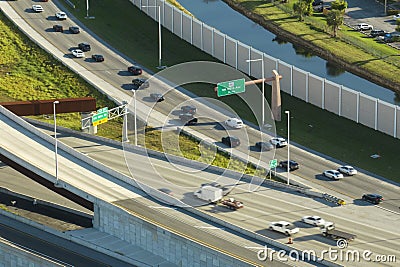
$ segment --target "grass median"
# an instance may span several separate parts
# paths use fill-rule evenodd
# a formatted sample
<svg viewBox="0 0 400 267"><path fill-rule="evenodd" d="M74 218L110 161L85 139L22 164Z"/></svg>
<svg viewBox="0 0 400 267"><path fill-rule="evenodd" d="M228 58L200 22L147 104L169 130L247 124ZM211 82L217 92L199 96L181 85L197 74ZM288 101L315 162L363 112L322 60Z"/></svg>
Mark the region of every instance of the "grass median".
<svg viewBox="0 0 400 267"><path fill-rule="evenodd" d="M291 139L307 147L354 165L394 180L399 181L396 150L400 147L400 141L391 137L325 111L283 93L283 110L289 109L292 115L291 126ZM123 0L113 1L103 1L92 2L90 12L96 19L85 20L86 10L83 1L74 1L77 8L69 10L89 28L108 43L132 59L152 70L157 72L158 58L158 46L157 23L142 13L128 1ZM190 61L202 60L217 61L210 56L163 29L163 63L170 66L179 63ZM57 88L56 94L40 95L34 95L41 98L64 97L78 97L90 95L103 100L98 102L99 106L112 106L107 99L96 92L76 75L65 69L63 75L74 77L80 82L77 87L81 86L87 88L78 94L76 90L71 90L75 85L70 88L58 87L62 82L63 78L57 77L42 79L54 81L50 88ZM30 66L32 72L40 72L42 76L47 72L54 74L54 70L46 65L53 65L53 68L63 68L61 64L57 64L51 56L43 56L44 60L40 60L41 56L36 59L27 59L20 50L12 57L17 61L9 61L10 68L18 66L18 61L26 60L25 64ZM121 136L121 125L119 120L99 126L99 135L119 140ZM17 87L10 88L9 83L3 83L0 88L6 101L31 99L31 93L25 93L24 97L14 98L10 92L17 90L21 91L30 84L22 84ZM200 96L215 97L210 85L200 84L192 85L185 87ZM66 115L57 121L61 125L75 129L79 129L80 123L79 118ZM25 44L29 45L32 54L37 55L36 46L30 44L27 38L21 36L22 40L15 40L19 50ZM286 136L286 121L276 123L278 135ZM232 107L237 106L237 98L232 96L220 99ZM237 112L241 117L251 121L244 107ZM370 154L381 154L381 159L371 159ZM145 137L154 145L158 137L150 138ZM12 42L6 46L2 44L2 51L7 51ZM189 143L188 151L198 144ZM41 91L42 84L36 87L37 91ZM28 77L31 73L27 71L23 77ZM196 158L198 152L194 151L192 156ZM32 80L22 78L19 82ZM3 36L2 42L9 37Z"/></svg>

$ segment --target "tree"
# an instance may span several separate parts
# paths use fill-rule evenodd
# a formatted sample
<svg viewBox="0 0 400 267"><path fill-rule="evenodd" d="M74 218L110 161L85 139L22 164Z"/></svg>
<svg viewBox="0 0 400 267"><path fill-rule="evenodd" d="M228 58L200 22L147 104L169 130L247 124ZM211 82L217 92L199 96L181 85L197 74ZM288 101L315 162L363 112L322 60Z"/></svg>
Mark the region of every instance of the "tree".
<svg viewBox="0 0 400 267"><path fill-rule="evenodd" d="M327 24L333 31L333 37L336 37L337 35L337 31L339 28L343 23L343 15L342 11L334 9L332 11L327 14L326 18Z"/></svg>
<svg viewBox="0 0 400 267"><path fill-rule="evenodd" d="M331 2L331 9L334 10L338 10L342 12L343 14L345 11L345 10L348 6L348 5L347 1L341 0L336 0L333 2Z"/></svg>
<svg viewBox="0 0 400 267"><path fill-rule="evenodd" d="M293 8L294 12L296 13L299 18L299 21L303 21L304 20L304 16L307 14L308 10L308 6L306 1L302 0L301 0L298 2L294 3Z"/></svg>

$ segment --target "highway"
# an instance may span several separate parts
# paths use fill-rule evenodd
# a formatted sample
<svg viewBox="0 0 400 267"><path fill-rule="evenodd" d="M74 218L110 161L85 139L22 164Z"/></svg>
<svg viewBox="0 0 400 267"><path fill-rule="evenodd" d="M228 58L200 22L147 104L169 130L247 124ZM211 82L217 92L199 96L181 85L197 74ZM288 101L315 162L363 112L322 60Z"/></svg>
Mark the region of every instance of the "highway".
<svg viewBox="0 0 400 267"><path fill-rule="evenodd" d="M94 267L117 266L129 266L128 264L78 244L52 235L46 232L31 226L19 222L8 217L0 216L0 233L1 237L12 242L48 257L69 264L64 266L89 266Z"/></svg>
<svg viewBox="0 0 400 267"><path fill-rule="evenodd" d="M51 30L53 24L62 24L65 28L76 24L69 19L61 22L55 20L54 13L59 10L52 2L41 3L44 8L44 13L32 13L29 9L31 2L24 0L10 3L18 14L52 44L65 53L65 62L72 61L80 64L85 68L113 86L129 98L132 96L130 82L133 76L128 75L126 68L131 64L125 59L115 53L84 31L77 35L66 33L56 33ZM180 107L188 103L196 103L200 124L191 128L197 131L220 144L221 137L230 134L240 137L242 145L234 150L236 154L239 149L245 159L249 154L251 162L261 162L261 166L266 167L266 162L273 158L284 160L287 156L286 148L264 153L254 151L253 144L262 138L268 141L270 135L262 135L257 131L250 127L240 130L232 130L226 129L219 124L226 119L226 115L218 114L212 107L200 104L204 99L198 99L194 102L177 90L166 89L164 85L152 79L150 88L137 91L137 100L159 112L168 116L158 121L161 125L152 124L152 126L172 126L179 125L176 119ZM340 181L332 181L320 175L324 170L337 168L340 164L315 155L302 149L291 146L291 159L296 160L300 165L300 169L292 173L302 178L310 185L316 184L347 196L353 199L358 199L365 193L381 193L386 200L381 206L397 212L400 205L400 200L398 196L400 191L397 185L392 185L361 172L353 177L347 177ZM90 58L82 59L74 59L69 52L81 42L89 42L92 46L92 51L87 53L87 57L94 53L99 53L105 56L105 62L99 64L92 62ZM149 94L155 92L167 92L165 101L156 105L149 100ZM225 77L230 77L239 73L233 70L228 73L224 73ZM173 77L164 71L161 76ZM149 111L152 116L155 111ZM176 77L177 80L185 78Z"/></svg>
<svg viewBox="0 0 400 267"><path fill-rule="evenodd" d="M398 231L398 220L399 216L363 201L356 201L345 206L339 207L319 200L306 197L300 194L274 188L262 187L255 192L249 192L248 184L240 182L229 195L244 202L246 208L233 212L222 206L204 205L198 209L208 212L214 216L284 243L287 241L287 237L281 234L267 230L269 222L274 221L285 220L293 223L300 228L300 233L294 237L294 247L304 250L315 250L318 254L324 249L335 248L335 241L326 238L321 235L318 228L312 227L300 222L301 216L312 215L318 215L328 221L334 222L339 229L357 235L356 239L351 242L348 249L361 251L370 250L375 254L396 255L397 260L400 256L396 248L400 245L400 235ZM128 171L125 164L125 153L119 148L103 142L66 134L62 134L61 141L92 158L128 175ZM220 176L206 171L196 176L196 171L192 170L193 174L180 175L177 165L172 166L166 159L151 158L152 165L167 181L181 186L185 185L186 192L194 190L202 183L209 181L224 181ZM135 177L146 183L156 186L160 183L148 168L136 168ZM136 155L135 161L138 166L147 166L149 157ZM179 212L173 209L161 209L161 211L175 217L180 217ZM362 262L345 266L365 266L373 263ZM204 230L219 235L221 230L212 228ZM134 201L147 203L146 199L141 198ZM383 262L381 266L392 266L390 262L386 265ZM51 134L51 127L45 131ZM223 238L223 233L219 236Z"/></svg>
<svg viewBox="0 0 400 267"><path fill-rule="evenodd" d="M326 207L325 203L311 202L301 196L290 195L284 195L280 192L272 198L282 200L280 201L263 198L257 201L253 194L250 199L243 197L244 193L238 190L241 198L246 204L246 208L240 211L238 218L232 218L233 222L238 222L246 218L246 228L277 238L284 238L265 230L269 221L285 218L290 221L298 220L303 214L299 209L313 210L313 215L318 210L322 216L328 219L333 218L337 225L357 234L359 238L350 246L362 249L373 247L376 253L392 254L396 252L390 248L398 247L397 214L390 213L369 205L363 207L356 204L367 205L363 202L355 201L353 205L334 209L330 208L329 212L323 213L319 204ZM361 174L338 182L326 181L318 176L322 171L339 165L292 147L291 152L292 158L298 161L301 165L301 169L296 171L297 175L312 182L317 182L325 187L329 188L353 198L359 198L363 192L375 192L379 188L378 192L382 193L387 201L382 206L397 211L399 206L398 187L365 176ZM86 61L67 58L65 59L77 61L88 67L105 80L124 91L123 85L129 82L131 78L117 74L129 64L122 64L120 60L108 60L109 50L103 48L90 37L81 33L78 42L85 41L98 44L96 53L102 53L106 58L105 64L96 64ZM61 39L59 33L51 33L45 30L52 26L45 18L46 14L53 16L56 10L47 9L44 4L45 14L20 13L46 37L51 36L49 40L59 48L66 51L77 44L73 37L63 34ZM305 249L320 249L322 241L310 240L310 236L316 235L316 229L303 227L300 232L304 233L295 238L295 246L299 246ZM179 107L185 98L176 91L174 96L170 95L165 102L174 101L170 106ZM202 133L208 135L215 140L219 140L225 131L217 128L214 132L204 128ZM199 181L192 182L180 173L169 179L182 178L176 184L187 184L193 187L198 186ZM251 144L259 140L259 133L246 127ZM277 154L277 159L285 159L286 149L278 149ZM240 147L241 151L248 152L248 144L246 143ZM211 113L206 118L220 118L217 114ZM204 109L205 114L208 108L198 105L199 112ZM19 4L27 6L26 0L11 4ZM224 216L231 215L235 217L235 213L229 213L223 212ZM32 16L38 17L42 15L43 19L33 19ZM172 108L168 108L164 114L169 114ZM269 211L271 215L266 215L261 211ZM222 216L221 213L215 212L216 216ZM116 200L111 194L110 199ZM170 171L165 171L167 177ZM146 90L146 94L152 90ZM290 202L284 200L290 198ZM112 167L118 169L117 165ZM282 210L283 205L286 211ZM258 155L255 151L253 155ZM344 214L345 210L349 214ZM358 223L357 219L362 219ZM384 228L388 230L378 230ZM37 151L41 153L45 151Z"/></svg>

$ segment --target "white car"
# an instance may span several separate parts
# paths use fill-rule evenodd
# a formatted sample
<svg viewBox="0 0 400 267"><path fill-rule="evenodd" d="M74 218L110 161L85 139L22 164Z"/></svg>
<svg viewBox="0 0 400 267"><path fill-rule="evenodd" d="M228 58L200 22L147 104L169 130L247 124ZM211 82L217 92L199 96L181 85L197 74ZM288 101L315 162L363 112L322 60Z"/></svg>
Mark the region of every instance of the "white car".
<svg viewBox="0 0 400 267"><path fill-rule="evenodd" d="M355 175L357 174L357 170L352 167L353 166L345 165L347 166L342 166L338 168L338 171L344 174L349 175Z"/></svg>
<svg viewBox="0 0 400 267"><path fill-rule="evenodd" d="M400 19L400 13L393 16L394 21L395 20L396 20Z"/></svg>
<svg viewBox="0 0 400 267"><path fill-rule="evenodd" d="M271 222L269 226L269 230L277 231L289 236L291 235L299 232L299 228L288 222L284 221L279 221L277 222Z"/></svg>
<svg viewBox="0 0 400 267"><path fill-rule="evenodd" d="M230 118L225 121L225 125L226 125L232 128L239 129L243 127L243 125L244 125L242 120L237 118Z"/></svg>
<svg viewBox="0 0 400 267"><path fill-rule="evenodd" d="M325 224L325 220L320 217L315 215L316 216L306 216L302 217L302 222L312 225L317 226L323 225Z"/></svg>
<svg viewBox="0 0 400 267"><path fill-rule="evenodd" d="M58 20L66 20L67 18L67 14L64 12L60 11L56 13L55 16L56 16Z"/></svg>
<svg viewBox="0 0 400 267"><path fill-rule="evenodd" d="M287 143L285 139L280 137L274 137L276 138L272 138L270 141L270 143L276 147L283 147L287 145Z"/></svg>
<svg viewBox="0 0 400 267"><path fill-rule="evenodd" d="M44 11L41 5L32 5L32 9L33 11L38 13L39 12L43 12Z"/></svg>
<svg viewBox="0 0 400 267"><path fill-rule="evenodd" d="M73 56L77 58L81 58L85 57L85 55L83 51L79 49L74 49L76 50L72 50L72 52Z"/></svg>
<svg viewBox="0 0 400 267"><path fill-rule="evenodd" d="M359 23L358 25L357 23L356 29L360 31L367 30L373 30L373 26L369 24L365 23Z"/></svg>
<svg viewBox="0 0 400 267"><path fill-rule="evenodd" d="M327 170L323 172L323 175L329 178L337 180L342 178L344 177L343 174L338 171L334 170Z"/></svg>

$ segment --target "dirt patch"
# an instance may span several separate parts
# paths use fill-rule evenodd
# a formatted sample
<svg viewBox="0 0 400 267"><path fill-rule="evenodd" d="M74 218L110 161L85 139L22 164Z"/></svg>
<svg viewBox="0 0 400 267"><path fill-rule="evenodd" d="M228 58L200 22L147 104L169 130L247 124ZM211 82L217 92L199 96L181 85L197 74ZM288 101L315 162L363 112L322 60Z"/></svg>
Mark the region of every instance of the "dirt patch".
<svg viewBox="0 0 400 267"><path fill-rule="evenodd" d="M374 73L372 73L360 67L337 58L335 55L305 40L300 38L300 37L282 29L273 21L267 20L263 17L248 10L239 3L238 3L233 0L222 0L232 8L237 11L244 15L250 19L276 35L281 39L288 41L294 44L305 48L311 51L318 56L326 60L334 63L344 69L354 74L370 81L381 86L388 88L400 94L400 85L396 82L389 80L384 79L380 76Z"/></svg>

